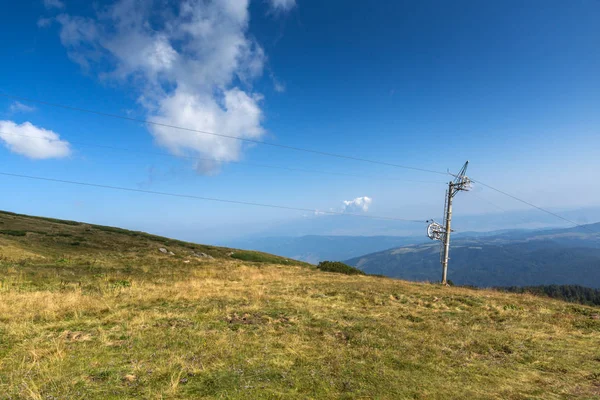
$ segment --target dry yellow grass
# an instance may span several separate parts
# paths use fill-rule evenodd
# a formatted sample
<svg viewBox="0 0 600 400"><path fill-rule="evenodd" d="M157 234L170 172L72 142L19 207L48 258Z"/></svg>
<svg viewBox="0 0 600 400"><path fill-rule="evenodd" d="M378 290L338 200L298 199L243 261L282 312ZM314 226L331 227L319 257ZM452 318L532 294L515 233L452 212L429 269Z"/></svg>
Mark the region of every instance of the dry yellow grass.
<svg viewBox="0 0 600 400"><path fill-rule="evenodd" d="M404 282L380 278L319 273L303 267L245 265L239 262L223 261L191 270L186 277L174 281L150 282L133 280L131 286L87 293L80 289L28 291L5 289L0 296L2 331L0 387L6 398L243 398L498 398L594 398L600 395L600 336L593 309L535 297Z"/></svg>
<svg viewBox="0 0 600 400"><path fill-rule="evenodd" d="M306 398L325 399L600 399L600 309L531 296L407 282L383 278L325 273L310 267L232 260L223 249L214 249L215 260L191 259L188 244L169 244L176 256L161 255L153 239L118 233L72 232L83 237L85 245L70 246L73 237L50 234L3 238L1 252L8 246L45 257L0 258L0 399L181 399L185 398L270 399ZM15 219L22 230L32 222ZM35 230L47 229L46 224L35 222ZM46 232L60 232L54 222Z"/></svg>
<svg viewBox="0 0 600 400"><path fill-rule="evenodd" d="M0 259L7 261L11 261L15 262L32 259L43 259L44 257L35 253L25 250L22 248L11 244L7 241L0 238Z"/></svg>

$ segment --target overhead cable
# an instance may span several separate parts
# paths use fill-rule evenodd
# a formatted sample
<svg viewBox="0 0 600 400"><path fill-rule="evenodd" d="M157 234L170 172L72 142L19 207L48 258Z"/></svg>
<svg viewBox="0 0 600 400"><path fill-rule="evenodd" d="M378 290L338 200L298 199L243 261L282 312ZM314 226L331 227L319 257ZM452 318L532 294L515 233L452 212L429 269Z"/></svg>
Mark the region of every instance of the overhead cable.
<svg viewBox="0 0 600 400"><path fill-rule="evenodd" d="M272 208L308 212L315 213L315 215L323 214L328 215L339 215L373 219L419 223L423 223L425 220L417 220L380 216L351 213L332 211L277 205L244 201L225 199L210 197L155 191L117 186L67 180L34 176L19 174L0 172L0 175L19 178L68 184L106 189L166 196L218 202L245 205Z"/></svg>

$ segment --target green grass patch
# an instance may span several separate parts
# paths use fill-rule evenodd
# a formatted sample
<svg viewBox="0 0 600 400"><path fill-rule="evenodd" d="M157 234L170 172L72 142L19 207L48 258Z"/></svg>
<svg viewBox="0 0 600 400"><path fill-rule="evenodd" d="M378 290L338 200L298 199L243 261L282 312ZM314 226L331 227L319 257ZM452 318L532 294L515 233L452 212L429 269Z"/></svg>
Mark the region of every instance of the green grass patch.
<svg viewBox="0 0 600 400"><path fill-rule="evenodd" d="M295 260L291 259L287 259L282 257L260 252L252 251L245 251L235 251L231 256L232 258L244 261L253 262L258 262L270 264L297 265L308 265L308 264Z"/></svg>
<svg viewBox="0 0 600 400"><path fill-rule="evenodd" d="M318 264L317 267L320 271L339 273L349 275L365 275L365 273L359 269L348 265L341 262L323 261Z"/></svg>

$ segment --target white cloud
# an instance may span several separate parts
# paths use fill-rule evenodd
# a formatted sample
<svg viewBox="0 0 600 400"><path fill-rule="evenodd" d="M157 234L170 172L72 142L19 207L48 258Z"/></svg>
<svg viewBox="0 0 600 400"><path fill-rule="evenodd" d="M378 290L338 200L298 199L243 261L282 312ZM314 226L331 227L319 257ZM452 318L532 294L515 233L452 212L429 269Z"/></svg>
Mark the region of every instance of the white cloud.
<svg viewBox="0 0 600 400"><path fill-rule="evenodd" d="M279 93L282 93L286 91L286 87L285 84L276 77L272 70L269 70L269 76L271 81L273 85L274 90Z"/></svg>
<svg viewBox="0 0 600 400"><path fill-rule="evenodd" d="M247 34L249 21L248 0L184 0L177 8L167 11L153 7L153 1L121 0L98 13L97 18L93 19L63 14L56 17L61 26L60 38L71 59L102 78L132 85L138 92L140 104L146 109L149 119L156 122L227 135L256 139L265 134L262 124L261 96L250 89L251 82L262 75L266 58L263 48ZM240 159L243 148L241 141L158 126L149 126L149 130L158 144L177 155L209 156L224 161L234 161ZM219 165L202 163L196 166L199 172L213 172Z"/></svg>
<svg viewBox="0 0 600 400"><path fill-rule="evenodd" d="M286 12L292 9L296 6L296 0L269 0L270 5L273 10L279 12Z"/></svg>
<svg viewBox="0 0 600 400"><path fill-rule="evenodd" d="M31 106L26 105L17 101L15 101L10 105L9 110L10 113L23 113L32 112L36 110L36 108Z"/></svg>
<svg viewBox="0 0 600 400"><path fill-rule="evenodd" d="M163 124L173 124L179 126L198 126L198 120L202 129L211 132L235 136L239 136L239 132L244 132L243 138L259 138L264 132L260 125L262 114L258 104L260 97L252 97L237 88L224 91L222 99L218 100L212 96L204 93L191 93L179 88L171 95L160 100L153 121ZM239 159L242 146L242 142L232 139L201 134L159 126L151 125L150 129L158 143L177 155L184 155L191 151L223 161L234 161ZM213 163L202 162L197 164L197 170L201 173L208 173L219 167Z"/></svg>
<svg viewBox="0 0 600 400"><path fill-rule="evenodd" d="M52 131L38 127L28 122L19 125L12 121L0 121L0 140L12 152L34 159L62 158L69 156L71 152L70 145L67 141L61 140L58 134Z"/></svg>
<svg viewBox="0 0 600 400"><path fill-rule="evenodd" d="M276 92L281 93L285 92L286 88L284 84L280 82L276 81L274 81L274 88Z"/></svg>
<svg viewBox="0 0 600 400"><path fill-rule="evenodd" d="M37 22L37 26L41 28L45 28L51 25L54 19L50 18L40 17Z"/></svg>
<svg viewBox="0 0 600 400"><path fill-rule="evenodd" d="M343 201L343 212L355 213L358 212L367 212L372 202L372 198L366 196L362 197L358 197L352 200Z"/></svg>
<svg viewBox="0 0 600 400"><path fill-rule="evenodd" d="M282 93L286 91L286 87L284 83L279 80L271 71L270 73L270 77L273 84L274 90L279 93Z"/></svg>
<svg viewBox="0 0 600 400"><path fill-rule="evenodd" d="M43 0L44 5L47 9L56 8L60 8L58 9L64 8L65 4L62 1L58 0Z"/></svg>

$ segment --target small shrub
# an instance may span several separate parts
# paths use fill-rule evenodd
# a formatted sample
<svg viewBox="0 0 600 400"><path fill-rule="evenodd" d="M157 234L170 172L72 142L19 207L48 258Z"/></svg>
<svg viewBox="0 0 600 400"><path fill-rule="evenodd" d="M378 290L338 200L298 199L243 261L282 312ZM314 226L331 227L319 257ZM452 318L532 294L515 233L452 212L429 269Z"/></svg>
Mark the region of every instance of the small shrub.
<svg viewBox="0 0 600 400"><path fill-rule="evenodd" d="M27 232L26 231L14 230L0 230L0 234L2 234L12 236L18 236L23 237L21 236L26 236Z"/></svg>
<svg viewBox="0 0 600 400"><path fill-rule="evenodd" d="M341 262L323 261L318 264L317 267L318 269L323 271L328 272L340 273L350 275L366 275L364 272L354 267L348 265Z"/></svg>
<svg viewBox="0 0 600 400"><path fill-rule="evenodd" d="M53 236L64 237L69 237L73 236L73 235L69 233L60 232L58 233L57 233Z"/></svg>

